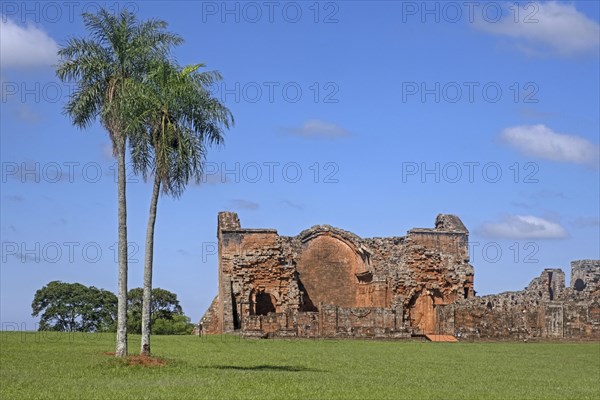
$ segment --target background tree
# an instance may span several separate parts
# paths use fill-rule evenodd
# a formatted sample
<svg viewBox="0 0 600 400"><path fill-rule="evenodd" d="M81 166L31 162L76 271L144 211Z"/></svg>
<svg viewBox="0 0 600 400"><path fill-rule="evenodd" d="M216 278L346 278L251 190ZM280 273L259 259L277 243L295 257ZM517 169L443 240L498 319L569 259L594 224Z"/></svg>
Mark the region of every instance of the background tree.
<svg viewBox="0 0 600 400"><path fill-rule="evenodd" d="M141 354L150 355L150 342L152 305L151 304L154 234L159 192L178 198L191 178L200 181L206 152L205 144L223 144L223 130L233 124L233 117L229 110L216 98L211 95L209 88L214 82L222 79L220 74L214 71L200 72L201 64L181 68L173 62L160 59L152 68L144 85L139 86L139 91L129 93L144 101L137 103L144 107L136 112L136 123L131 126L131 143L133 164L136 172L141 172L146 180L148 171L154 176L154 180L147 227L142 310L142 331Z"/></svg>
<svg viewBox="0 0 600 400"><path fill-rule="evenodd" d="M32 316L41 315L39 331L49 330L69 332L103 332L114 331L115 327L117 304L117 298L112 292L93 287L88 287L79 283L65 283L58 281L52 281L42 288L36 291L32 304Z"/></svg>
<svg viewBox="0 0 600 400"><path fill-rule="evenodd" d="M166 290L158 288L153 288L150 304L152 333L157 334L186 334L191 333L193 326L190 322L188 317L184 315L176 294ZM128 331L135 333L141 333L142 327L142 318L143 288L136 288L130 290L128 294Z"/></svg>
<svg viewBox="0 0 600 400"><path fill-rule="evenodd" d="M182 335L191 334L194 328L194 325L187 316L181 314L179 315L174 315L172 319L169 320L165 319L158 319L153 322L152 329L152 334L161 335Z"/></svg>
<svg viewBox="0 0 600 400"><path fill-rule="evenodd" d="M119 264L118 293L118 315L116 349L116 356L121 357L127 354L127 298L127 254L126 175L125 156L129 119L138 99L127 95L129 90L144 79L153 60L165 58L172 47L182 42L180 37L165 31L167 23L160 20L150 20L140 23L133 14L126 10L115 16L105 9L101 9L97 14L83 13L83 23L89 34L88 38L70 38L65 46L59 50L60 61L56 69L57 76L63 81L76 83L76 88L65 106L65 113L70 116L74 125L80 128L87 128L98 118L102 126L107 130L113 146L113 154L117 157L118 207L118 260Z"/></svg>

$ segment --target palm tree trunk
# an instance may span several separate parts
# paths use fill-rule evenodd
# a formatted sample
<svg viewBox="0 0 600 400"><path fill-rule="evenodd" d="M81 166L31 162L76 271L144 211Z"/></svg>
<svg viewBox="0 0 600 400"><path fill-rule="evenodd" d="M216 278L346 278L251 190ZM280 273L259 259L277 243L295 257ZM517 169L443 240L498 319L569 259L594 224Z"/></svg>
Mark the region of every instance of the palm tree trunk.
<svg viewBox="0 0 600 400"><path fill-rule="evenodd" d="M126 192L125 139L122 142L117 144L118 192L118 262L119 266L118 279L118 309L117 320L116 357L122 357L127 355L127 285L128 259L127 226L126 199Z"/></svg>
<svg viewBox="0 0 600 400"><path fill-rule="evenodd" d="M142 315L142 332L141 349L140 354L148 356L151 354L150 347L151 316L151 301L152 283L153 261L153 255L154 233L160 187L160 179L155 175L149 214L146 236L146 242L144 271Z"/></svg>

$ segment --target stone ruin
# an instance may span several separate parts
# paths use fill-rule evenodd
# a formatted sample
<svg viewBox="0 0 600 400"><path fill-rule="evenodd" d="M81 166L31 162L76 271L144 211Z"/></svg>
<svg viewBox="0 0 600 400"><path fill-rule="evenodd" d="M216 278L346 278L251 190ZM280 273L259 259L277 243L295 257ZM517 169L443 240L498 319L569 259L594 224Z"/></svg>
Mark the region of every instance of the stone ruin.
<svg viewBox="0 0 600 400"><path fill-rule="evenodd" d="M543 338L600 338L600 260L580 260L571 262L571 287L565 287L565 273L560 269L546 269L523 290L483 296L459 301L439 308L437 314L441 332L451 333L463 338L514 339Z"/></svg>
<svg viewBox="0 0 600 400"><path fill-rule="evenodd" d="M296 236L280 236L275 229L242 229L237 213L221 211L218 216L218 293L200 322L200 331L204 334L235 333L250 337L264 337L407 338L425 335L455 335L461 338L511 338L518 339L534 337L567 338L600 338L600 260L573 261L571 287L565 288L564 272L558 269L547 269L524 290L479 297L475 295L473 283L474 271L469 261L468 231L458 216L443 214L437 216L434 228L417 228L409 230L405 236L381 238L361 238L350 232L326 225L314 226Z"/></svg>

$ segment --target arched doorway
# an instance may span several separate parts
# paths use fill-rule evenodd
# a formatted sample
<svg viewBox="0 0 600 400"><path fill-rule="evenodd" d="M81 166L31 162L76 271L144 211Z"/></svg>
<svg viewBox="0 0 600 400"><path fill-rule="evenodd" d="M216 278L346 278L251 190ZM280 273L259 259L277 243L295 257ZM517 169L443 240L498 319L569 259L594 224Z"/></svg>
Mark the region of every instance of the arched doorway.
<svg viewBox="0 0 600 400"><path fill-rule="evenodd" d="M433 293L431 293L427 290L422 290L413 296L408 306L409 310L410 323L412 327L417 329L423 333L428 334L436 333L436 313L435 308L436 302L436 298L441 299L441 297L437 296Z"/></svg>
<svg viewBox="0 0 600 400"><path fill-rule="evenodd" d="M273 313L276 311L273 297L268 293L263 291L257 293L255 299L255 315L266 315L271 312Z"/></svg>

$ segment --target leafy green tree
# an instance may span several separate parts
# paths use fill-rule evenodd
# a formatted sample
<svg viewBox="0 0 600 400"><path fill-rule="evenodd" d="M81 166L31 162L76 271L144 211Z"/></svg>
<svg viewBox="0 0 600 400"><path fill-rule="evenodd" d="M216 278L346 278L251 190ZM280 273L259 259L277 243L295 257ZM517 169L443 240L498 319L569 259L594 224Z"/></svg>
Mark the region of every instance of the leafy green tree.
<svg viewBox="0 0 600 400"><path fill-rule="evenodd" d="M65 106L65 113L69 115L74 125L80 128L89 128L97 118L107 131L112 143L113 153L117 159L118 215L118 313L116 351L116 356L121 357L127 355L127 260L126 169L125 158L128 128L140 100L127 94L143 81L153 60L166 58L172 46L182 43L181 37L165 31L167 26L166 22L159 20L138 21L134 14L126 10L115 16L105 9L100 9L96 14L84 13L83 18L84 25L89 34L87 38L70 38L64 47L59 50L60 61L56 69L56 75L63 81L76 83L76 88Z"/></svg>
<svg viewBox="0 0 600 400"><path fill-rule="evenodd" d="M190 323L189 318L184 315L176 294L166 290L158 288L153 288L150 305L151 311L151 319L152 333L159 334L181 334L190 333L194 325ZM142 330L143 288L136 288L130 290L128 294L128 331L139 334Z"/></svg>
<svg viewBox="0 0 600 400"><path fill-rule="evenodd" d="M210 85L222 79L220 74L214 71L204 72L198 71L205 65L199 64L181 68L171 61L161 60L154 64L144 85L139 87L140 91L130 93L144 100L138 103L144 107L137 112L138 118L131 135L132 158L135 170L146 178L149 170L154 177L154 181L147 227L144 273L144 286L142 306L142 329L141 354L150 355L151 304L153 261L154 234L159 194L162 188L163 193L177 198L181 195L190 179L200 180L206 152L206 144L220 144L224 141L223 130L233 124L233 117L229 110L216 98L212 96L209 90Z"/></svg>
<svg viewBox="0 0 600 400"><path fill-rule="evenodd" d="M152 333L158 335L178 335L191 334L194 328L194 324L192 324L187 316L183 315L174 315L172 319L158 319L153 322L152 329Z"/></svg>
<svg viewBox="0 0 600 400"><path fill-rule="evenodd" d="M41 314L39 331L49 330L71 332L101 332L114 331L117 307L117 298L112 292L94 287L88 287L79 283L65 283L58 281L52 281L42 288L36 291L32 304L32 316L36 317Z"/></svg>

